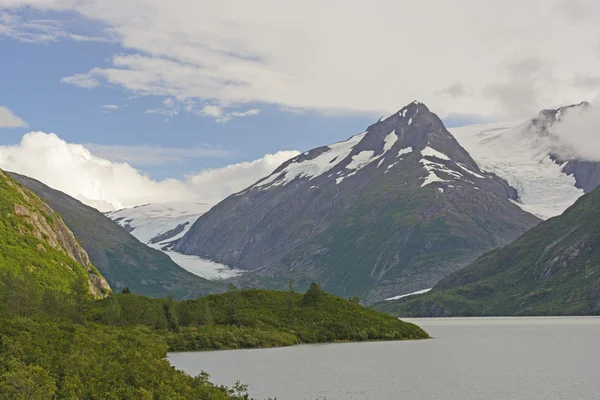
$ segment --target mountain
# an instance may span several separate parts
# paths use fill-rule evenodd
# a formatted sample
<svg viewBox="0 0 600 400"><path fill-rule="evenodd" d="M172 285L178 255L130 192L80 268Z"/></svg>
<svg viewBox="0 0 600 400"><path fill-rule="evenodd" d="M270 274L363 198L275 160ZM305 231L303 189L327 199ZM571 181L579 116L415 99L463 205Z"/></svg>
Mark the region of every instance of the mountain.
<svg viewBox="0 0 600 400"><path fill-rule="evenodd" d="M158 249L170 250L173 246L174 241L182 237L189 229L199 216L205 213L212 207L208 204L192 202L168 202L164 203L147 204L135 207L104 213L111 219L119 224L139 240L143 243Z"/></svg>
<svg viewBox="0 0 600 400"><path fill-rule="evenodd" d="M90 292L96 298L104 297L111 292L107 282L92 264L86 252L80 245L57 213L33 193L16 182L4 172L0 170L0 205L2 217L0 221L0 272L13 274L17 276L27 273L36 279L43 287L54 290L69 292L78 279L84 278L89 284Z"/></svg>
<svg viewBox="0 0 600 400"><path fill-rule="evenodd" d="M600 314L600 223L600 187L582 197L562 215L546 221L529 231L509 246L487 253L471 265L446 277L427 294L376 304L376 309L402 316L435 316L526 315L571 315Z"/></svg>
<svg viewBox="0 0 600 400"><path fill-rule="evenodd" d="M300 287L307 287L311 281L319 282L325 290L341 296L360 296L366 303L431 287L446 275L469 264L486 251L507 244L540 221L516 206L517 192L496 175L483 171L447 130L440 119L422 103L413 102L394 114L383 118L364 132L343 142L310 150L284 163L271 174L243 191L227 198L200 217L173 249L184 254L196 255L251 272L238 278L239 284L284 287L291 278Z"/></svg>
<svg viewBox="0 0 600 400"><path fill-rule="evenodd" d="M60 214L79 242L89 255L92 262L106 278L114 290L119 291L126 287L136 293L152 297L165 297L170 293L178 299L194 298L209 293L224 291L226 287L223 283L212 282L188 272L176 264L166 255L160 251L148 247L100 212L59 191L53 189L34 179L14 173L9 173L13 178L46 201L52 208Z"/></svg>
<svg viewBox="0 0 600 400"><path fill-rule="evenodd" d="M585 120L587 112L591 112L591 106L585 102L579 104L560 108L543 110L535 117L526 121L477 125L450 129L450 131L473 157L482 169L496 174L504 179L519 192L519 204L525 210L543 219L559 215L563 212L585 193L592 191L600 184L600 163L588 161L572 148L563 135L567 135ZM565 131L562 135L558 133L559 129ZM569 122L561 126L565 120Z"/></svg>

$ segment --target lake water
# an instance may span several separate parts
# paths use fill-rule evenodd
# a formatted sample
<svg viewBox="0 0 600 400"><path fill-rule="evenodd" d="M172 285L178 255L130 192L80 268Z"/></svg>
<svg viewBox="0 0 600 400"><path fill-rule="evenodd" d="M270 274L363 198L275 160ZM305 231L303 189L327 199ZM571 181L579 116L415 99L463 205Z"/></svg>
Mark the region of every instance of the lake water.
<svg viewBox="0 0 600 400"><path fill-rule="evenodd" d="M242 350L170 354L170 360L174 366L196 376L202 370L209 373L213 382L230 386L238 380L249 385L252 397L259 399L277 396L278 400L408 400L412 399L469 400L542 400L600 400L600 318L488 318L426 319L410 320L427 330L434 339L417 341L308 345L274 349Z"/></svg>

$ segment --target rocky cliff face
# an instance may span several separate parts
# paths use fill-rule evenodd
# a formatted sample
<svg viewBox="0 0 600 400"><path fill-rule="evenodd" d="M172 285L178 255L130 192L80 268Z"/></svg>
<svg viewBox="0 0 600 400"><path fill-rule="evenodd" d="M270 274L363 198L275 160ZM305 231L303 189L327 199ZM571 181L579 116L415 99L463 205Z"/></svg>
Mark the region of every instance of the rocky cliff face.
<svg viewBox="0 0 600 400"><path fill-rule="evenodd" d="M46 246L59 251L66 255L85 271L89 279L90 289L91 294L97 298L103 297L110 293L110 287L106 281L92 264L87 253L79 244L72 233L64 223L59 215L36 195L19 184L9 177L4 171L0 171L0 178L3 188L3 193L2 203L8 206L12 203L13 214L18 218L13 225L21 235L31 236L38 240L37 250L44 253ZM71 265L63 264L65 271L74 269ZM56 259L48 262L57 263ZM37 268L32 263L32 268Z"/></svg>
<svg viewBox="0 0 600 400"><path fill-rule="evenodd" d="M175 247L176 252L198 255L255 273L243 275L242 283L281 287L293 278L299 286L305 286L311 281L319 281L327 291L343 296L357 295L370 302L431 287L444 276L468 264L485 251L508 243L540 221L512 203L517 199L517 192L496 175L484 172L446 129L440 119L421 103L413 102L346 141L310 150L282 164L276 171L245 190L229 197L200 217Z"/></svg>

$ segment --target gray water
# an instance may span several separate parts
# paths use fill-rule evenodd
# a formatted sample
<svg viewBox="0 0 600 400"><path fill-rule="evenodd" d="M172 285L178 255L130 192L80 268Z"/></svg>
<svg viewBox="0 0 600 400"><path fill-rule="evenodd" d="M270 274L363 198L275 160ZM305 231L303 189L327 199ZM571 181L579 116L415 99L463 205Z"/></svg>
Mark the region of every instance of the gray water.
<svg viewBox="0 0 600 400"><path fill-rule="evenodd" d="M391 400L402 399L479 400L542 400L596 400L600 399L600 318L463 318L457 319L428 319L410 320L427 330L434 339L418 341L309 345L275 349L174 353L169 356L171 364L195 376L203 370L209 373L213 382L230 386L238 380L250 386L250 394L257 399L277 396L278 400Z"/></svg>

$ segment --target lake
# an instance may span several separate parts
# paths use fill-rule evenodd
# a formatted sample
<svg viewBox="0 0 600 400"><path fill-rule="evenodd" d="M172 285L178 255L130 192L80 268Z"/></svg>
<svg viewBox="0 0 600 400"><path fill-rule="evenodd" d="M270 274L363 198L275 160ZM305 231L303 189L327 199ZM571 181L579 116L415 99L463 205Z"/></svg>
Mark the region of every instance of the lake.
<svg viewBox="0 0 600 400"><path fill-rule="evenodd" d="M423 328L435 339L418 341L349 343L345 344L304 345L289 348L177 353L170 354L169 359L174 366L195 376L203 370L209 373L213 382L230 386L238 380L250 386L249 392L253 398L260 399L277 396L278 400L384 400L407 399L473 400L512 399L535 400L596 400L600 398L600 318L588 317L567 318L487 318L409 319Z"/></svg>

